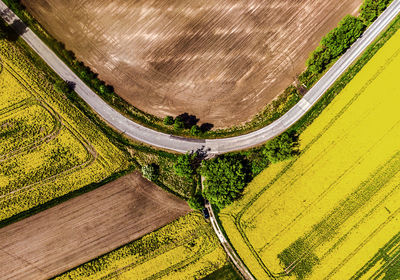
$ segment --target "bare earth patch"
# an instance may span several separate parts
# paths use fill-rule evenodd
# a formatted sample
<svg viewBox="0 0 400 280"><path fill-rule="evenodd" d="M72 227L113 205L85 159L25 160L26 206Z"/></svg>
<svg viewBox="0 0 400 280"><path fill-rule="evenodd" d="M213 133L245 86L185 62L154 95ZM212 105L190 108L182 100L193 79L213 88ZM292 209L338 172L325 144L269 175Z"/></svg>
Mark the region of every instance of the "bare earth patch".
<svg viewBox="0 0 400 280"><path fill-rule="evenodd" d="M234 0L202 0L198 1L180 0L141 0L135 1L111 0L22 0L28 9L44 26L48 31L72 50L104 80L113 85L120 96L138 108L157 116L176 115L186 112L197 116L202 123L208 122L219 128L239 124L249 120L287 87L304 68L306 59L322 37L337 24L344 15L357 12L362 0Z"/></svg>
<svg viewBox="0 0 400 280"><path fill-rule="evenodd" d="M162 226L191 211L185 202L166 192L141 177L140 173L133 173L97 189L23 220L0 229L0 279L47 279L112 250Z"/></svg>

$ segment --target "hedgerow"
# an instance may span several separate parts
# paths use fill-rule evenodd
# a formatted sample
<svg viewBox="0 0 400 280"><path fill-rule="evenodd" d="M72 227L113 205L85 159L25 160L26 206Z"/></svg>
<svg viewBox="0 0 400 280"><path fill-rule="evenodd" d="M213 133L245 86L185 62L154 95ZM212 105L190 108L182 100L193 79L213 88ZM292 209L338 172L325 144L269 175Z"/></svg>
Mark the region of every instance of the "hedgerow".
<svg viewBox="0 0 400 280"><path fill-rule="evenodd" d="M339 23L337 27L324 36L316 50L311 53L309 58L306 63L307 68L299 77L300 82L307 87L310 87L332 63L350 47L362 34L368 25L369 25L381 14L392 1L393 0L365 0L360 10L360 15L356 17L348 15Z"/></svg>

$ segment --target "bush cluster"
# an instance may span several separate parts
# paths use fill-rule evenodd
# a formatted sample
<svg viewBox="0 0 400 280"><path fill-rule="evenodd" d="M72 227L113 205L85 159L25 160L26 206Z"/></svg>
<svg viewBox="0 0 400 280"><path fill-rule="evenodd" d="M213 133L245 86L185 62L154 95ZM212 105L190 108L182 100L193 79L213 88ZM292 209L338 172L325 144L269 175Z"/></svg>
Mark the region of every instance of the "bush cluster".
<svg viewBox="0 0 400 280"><path fill-rule="evenodd" d="M195 168L196 170L195 164L197 156L197 153L192 153L190 154L189 153L182 155L178 156L177 160L174 166L174 170L176 174L182 177L191 178L195 173Z"/></svg>
<svg viewBox="0 0 400 280"><path fill-rule="evenodd" d="M143 177L144 177L151 181L155 181L158 177L158 169L156 165L154 164L149 164L147 165L143 165L141 169Z"/></svg>
<svg viewBox="0 0 400 280"><path fill-rule="evenodd" d="M287 160L298 154L298 136L293 132L290 133L286 132L266 143L263 147L240 153L224 155L208 161L203 164L202 173L205 179L203 196L213 204L221 208L225 207L239 197L245 186L250 181L271 163Z"/></svg>
<svg viewBox="0 0 400 280"><path fill-rule="evenodd" d="M192 123L185 123L185 121L181 116L177 116L175 119L171 116L166 116L163 120L164 125L173 126L174 130L176 131L180 131L186 129L188 129L191 136L200 136L203 132L200 127L196 124Z"/></svg>
<svg viewBox="0 0 400 280"><path fill-rule="evenodd" d="M246 173L245 168L242 162L237 160L233 157L226 157L222 156L215 159L209 160L203 163L202 174L205 178L203 196L213 204L217 205L220 209L231 203L240 195L246 183Z"/></svg>
<svg viewBox="0 0 400 280"><path fill-rule="evenodd" d="M262 152L268 160L269 162L274 163L286 160L291 158L298 153L297 146L298 148L298 136L293 133L288 133L286 132L270 141L264 147Z"/></svg>
<svg viewBox="0 0 400 280"><path fill-rule="evenodd" d="M203 196L200 194L196 194L188 200L188 205L194 210L200 210L204 208L204 204L205 202Z"/></svg>

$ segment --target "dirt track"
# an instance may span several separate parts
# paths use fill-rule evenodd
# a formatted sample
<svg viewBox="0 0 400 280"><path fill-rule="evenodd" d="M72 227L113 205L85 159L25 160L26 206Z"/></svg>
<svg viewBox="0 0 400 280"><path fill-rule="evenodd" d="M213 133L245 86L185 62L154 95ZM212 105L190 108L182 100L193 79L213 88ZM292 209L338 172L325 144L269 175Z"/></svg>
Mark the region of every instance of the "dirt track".
<svg viewBox="0 0 400 280"><path fill-rule="evenodd" d="M0 229L0 279L35 279L47 279L129 242L168 223L173 220L189 212L187 204L145 180L137 172L124 177L93 191L73 199L16 223Z"/></svg>
<svg viewBox="0 0 400 280"><path fill-rule="evenodd" d="M295 0L249 1L217 0L207 1L161 0L117 1L101 0L70 1L58 0L23 0L24 3L48 30L77 54L79 58L100 74L101 78L114 85L118 94L140 109L159 116L168 114L175 115L186 112L197 116L201 122L208 122L220 127L238 124L250 119L294 80L296 75L302 71L309 52L314 49L321 37L336 25L345 14L356 13L362 0Z"/></svg>

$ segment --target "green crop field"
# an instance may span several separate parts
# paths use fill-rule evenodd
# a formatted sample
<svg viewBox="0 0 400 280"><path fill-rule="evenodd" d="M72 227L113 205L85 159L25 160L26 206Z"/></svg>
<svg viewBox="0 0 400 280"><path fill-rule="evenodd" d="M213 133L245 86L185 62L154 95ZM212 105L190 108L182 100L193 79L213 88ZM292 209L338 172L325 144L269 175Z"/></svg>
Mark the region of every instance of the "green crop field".
<svg viewBox="0 0 400 280"><path fill-rule="evenodd" d="M190 213L154 232L148 234L139 239L65 273L55 278L60 280L65 279L175 279L200 279L214 272L217 272L224 268L234 279L238 279L236 273L227 267L227 258L217 238L213 232L211 227L200 214L194 213Z"/></svg>
<svg viewBox="0 0 400 280"><path fill-rule="evenodd" d="M128 167L128 156L114 145L110 141L100 129L94 124L63 95L55 91L47 73L40 69L31 61L30 54L17 43L2 39L0 43L0 171L0 221L6 219L56 198L94 182L98 182Z"/></svg>
<svg viewBox="0 0 400 280"><path fill-rule="evenodd" d="M300 136L301 154L292 160L273 165L262 172L246 189L242 198L219 213L222 224L230 240L244 262L257 279L279 278L296 279L399 279L400 183L400 85L398 80L400 65L400 32L397 32L377 53L322 113Z"/></svg>

